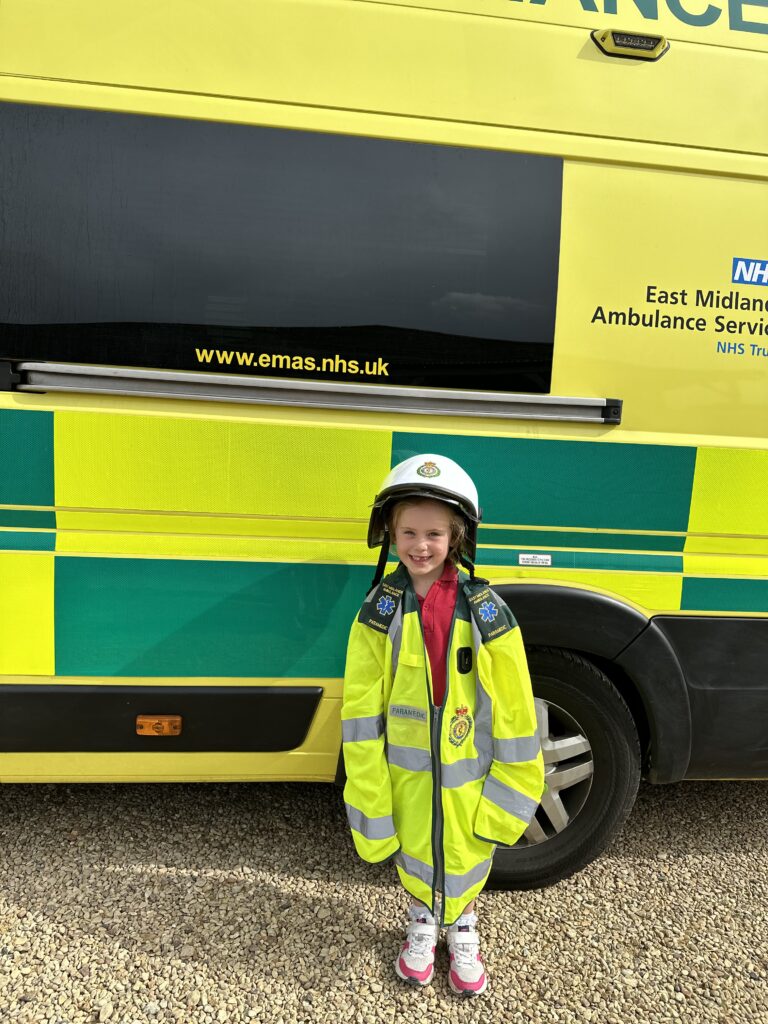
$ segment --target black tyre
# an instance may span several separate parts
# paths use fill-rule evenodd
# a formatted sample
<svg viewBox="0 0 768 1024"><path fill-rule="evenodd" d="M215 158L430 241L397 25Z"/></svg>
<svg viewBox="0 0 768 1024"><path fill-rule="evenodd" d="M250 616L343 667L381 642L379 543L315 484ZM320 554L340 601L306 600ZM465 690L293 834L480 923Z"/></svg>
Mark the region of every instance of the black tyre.
<svg viewBox="0 0 768 1024"><path fill-rule="evenodd" d="M604 850L628 816L636 796L640 775L640 747L634 721L626 703L606 675L587 660L569 650L536 647L528 652L548 787L529 829L514 849L497 849L488 888L522 890L547 887L580 870Z"/></svg>

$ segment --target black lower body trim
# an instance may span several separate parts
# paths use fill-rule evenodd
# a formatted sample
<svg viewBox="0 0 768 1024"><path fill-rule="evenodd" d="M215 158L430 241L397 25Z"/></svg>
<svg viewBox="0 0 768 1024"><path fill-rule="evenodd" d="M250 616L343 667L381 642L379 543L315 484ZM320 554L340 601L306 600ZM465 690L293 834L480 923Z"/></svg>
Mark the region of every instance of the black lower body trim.
<svg viewBox="0 0 768 1024"><path fill-rule="evenodd" d="M0 685L0 752L275 752L295 749L304 742L323 691L321 687L209 686L185 686L21 685ZM141 715L182 715L182 735L170 737L142 736L136 734L136 716Z"/></svg>
<svg viewBox="0 0 768 1024"><path fill-rule="evenodd" d="M686 776L690 778L741 778L768 777L768 678L765 673L768 662L768 618L728 616L670 616L656 616L654 622L669 640L683 669L688 690L692 725L692 746Z"/></svg>

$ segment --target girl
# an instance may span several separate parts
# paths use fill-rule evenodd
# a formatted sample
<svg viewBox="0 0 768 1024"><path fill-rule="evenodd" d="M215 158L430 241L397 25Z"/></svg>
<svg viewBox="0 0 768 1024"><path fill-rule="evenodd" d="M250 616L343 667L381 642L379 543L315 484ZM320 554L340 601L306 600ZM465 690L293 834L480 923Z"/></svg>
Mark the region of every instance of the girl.
<svg viewBox="0 0 768 1024"><path fill-rule="evenodd" d="M477 523L481 517L476 490L469 476L454 461L434 454L408 458L390 472L374 502L367 544L383 546L373 586L350 632L342 709L343 745L347 779L344 793L348 818L358 854L372 864L393 858L401 881L412 898L405 941L394 966L399 977L412 985L427 985L433 978L435 948L441 925L447 926L450 988L459 995L480 995L488 986L475 925L474 900L486 882L496 844L513 845L527 828L543 791L543 768L530 683L520 631L508 608L485 582L474 577ZM392 540L400 561L394 572L381 579Z"/></svg>

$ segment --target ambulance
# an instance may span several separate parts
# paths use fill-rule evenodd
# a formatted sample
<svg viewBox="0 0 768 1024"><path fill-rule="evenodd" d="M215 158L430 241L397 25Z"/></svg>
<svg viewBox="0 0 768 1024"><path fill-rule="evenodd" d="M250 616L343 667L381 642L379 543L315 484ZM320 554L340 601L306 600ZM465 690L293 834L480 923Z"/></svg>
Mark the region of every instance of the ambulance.
<svg viewBox="0 0 768 1024"><path fill-rule="evenodd" d="M631 810L641 777L651 783L768 777L768 10L764 0L229 0L213 3L5 1L0 8L0 780L4 782L333 781L339 776L341 682L348 628L370 584L375 557L365 543L371 500L391 466L418 452L448 456L470 471L481 497L478 568L510 605L527 645L548 789L523 840L496 855L494 884L519 889L553 884L603 851Z"/></svg>

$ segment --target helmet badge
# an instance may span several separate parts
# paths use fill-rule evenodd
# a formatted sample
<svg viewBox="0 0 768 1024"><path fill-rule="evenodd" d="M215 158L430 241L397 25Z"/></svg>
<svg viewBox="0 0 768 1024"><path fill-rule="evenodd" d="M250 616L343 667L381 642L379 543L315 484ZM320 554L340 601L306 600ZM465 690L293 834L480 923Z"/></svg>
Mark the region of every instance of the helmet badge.
<svg viewBox="0 0 768 1024"><path fill-rule="evenodd" d="M425 478L430 479L439 476L441 472L437 464L431 461L428 461L416 469L417 474Z"/></svg>

